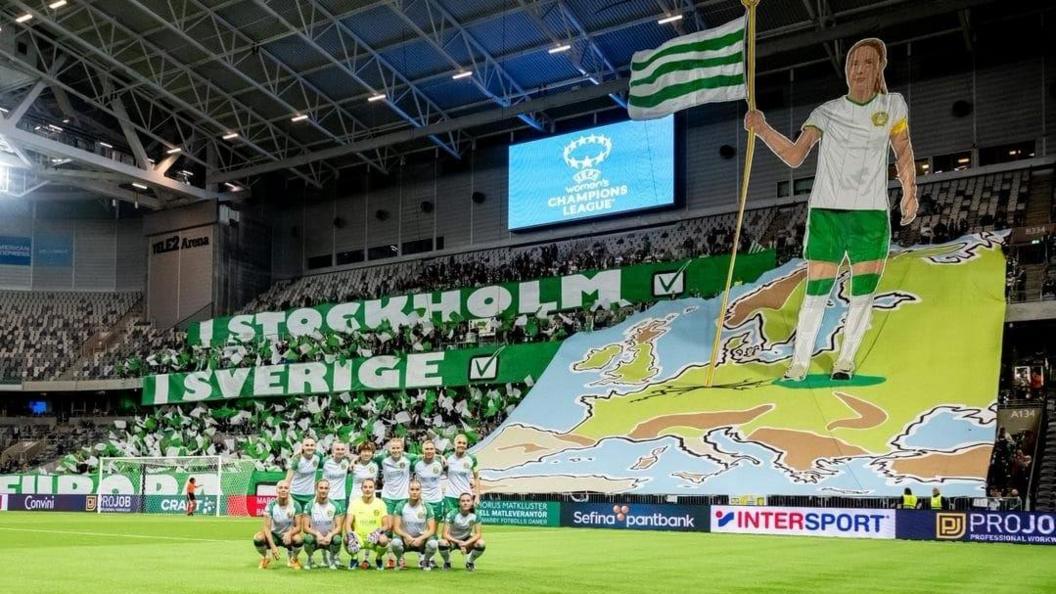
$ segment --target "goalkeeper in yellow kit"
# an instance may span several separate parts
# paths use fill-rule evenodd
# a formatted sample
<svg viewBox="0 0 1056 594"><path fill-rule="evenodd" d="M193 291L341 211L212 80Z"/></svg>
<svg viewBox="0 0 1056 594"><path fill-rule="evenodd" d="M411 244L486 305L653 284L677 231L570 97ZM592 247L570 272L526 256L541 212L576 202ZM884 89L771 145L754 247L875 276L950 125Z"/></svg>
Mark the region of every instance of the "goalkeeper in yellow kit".
<svg viewBox="0 0 1056 594"><path fill-rule="evenodd" d="M388 514L385 502L375 496L375 481L367 477L360 484L362 496L350 498L345 523L346 549L351 556L348 569L369 568L368 556L370 551L375 552L375 566L377 570L383 570L383 558L389 543L387 533L391 528L391 519ZM360 551L365 552L360 566Z"/></svg>

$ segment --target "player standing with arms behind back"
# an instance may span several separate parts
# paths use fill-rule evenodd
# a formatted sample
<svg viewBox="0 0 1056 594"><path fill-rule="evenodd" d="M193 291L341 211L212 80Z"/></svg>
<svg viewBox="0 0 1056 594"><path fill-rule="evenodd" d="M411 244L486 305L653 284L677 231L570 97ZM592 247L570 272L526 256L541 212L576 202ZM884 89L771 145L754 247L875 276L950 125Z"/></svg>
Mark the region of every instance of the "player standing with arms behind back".
<svg viewBox="0 0 1056 594"><path fill-rule="evenodd" d="M307 436L302 442L300 452L290 460L285 480L290 483L292 497L301 507L306 509L315 495L316 479L317 472L322 464L322 455L316 452L316 440Z"/></svg>
<svg viewBox="0 0 1056 594"><path fill-rule="evenodd" d="M389 516L394 513L397 506L408 499L408 489L412 468L419 458L404 452L404 441L400 438L391 438L388 444L387 453L378 453L373 460L379 464L383 483L381 498L385 503Z"/></svg>
<svg viewBox="0 0 1056 594"><path fill-rule="evenodd" d="M347 505L348 496L346 487L348 476L352 461L348 454L348 445L342 442L336 441L332 444L331 455L322 462L322 477L330 482L330 499Z"/></svg>
<svg viewBox="0 0 1056 594"><path fill-rule="evenodd" d="M454 444L454 452L446 458L448 484L445 491L445 503L444 516L459 509L459 497L464 493L472 494L474 506L479 504L479 475L476 458L467 452L468 446L468 438L464 434L460 434L455 437Z"/></svg>
<svg viewBox="0 0 1056 594"><path fill-rule="evenodd" d="M357 451L358 455L351 467L351 472L353 476L353 480L350 497L350 501L355 498L362 497L361 483L367 479L373 480L376 486L379 473L379 466L374 460L374 456L376 449L373 443L369 441L365 441L358 446Z"/></svg>
<svg viewBox="0 0 1056 594"><path fill-rule="evenodd" d="M806 291L797 322L792 359L783 379L801 382L808 374L816 339L834 281L845 258L851 269L850 296L840 353L831 371L832 380L850 380L855 370L856 353L870 322L874 295L889 255L890 223L888 212L888 146L895 152L897 176L902 187L901 225L906 226L915 218L917 209L915 162L908 129L908 106L901 95L888 92L883 73L887 63L886 47L880 39L868 38L855 43L847 54L845 70L848 94L818 106L807 119L794 143L768 124L760 111L749 111L745 117L745 128L754 131L778 157L794 169L803 163L813 146L820 141L816 175L810 195L804 253L808 266Z"/></svg>
<svg viewBox="0 0 1056 594"><path fill-rule="evenodd" d="M439 523L444 515L444 494L441 484L444 468L444 460L436 455L436 446L430 439L422 443L422 457L414 464L414 476L421 486L421 497L430 510Z"/></svg>
<svg viewBox="0 0 1056 594"><path fill-rule="evenodd" d="M287 549L288 566L295 569L301 568L297 558L303 542L301 534L300 517L303 509L290 497L290 487L288 482L284 480L276 484L277 498L267 504L264 516L264 526L262 531L257 532L253 539L255 547L261 556L259 569L266 569L270 562L269 553L275 560L279 558L279 545Z"/></svg>

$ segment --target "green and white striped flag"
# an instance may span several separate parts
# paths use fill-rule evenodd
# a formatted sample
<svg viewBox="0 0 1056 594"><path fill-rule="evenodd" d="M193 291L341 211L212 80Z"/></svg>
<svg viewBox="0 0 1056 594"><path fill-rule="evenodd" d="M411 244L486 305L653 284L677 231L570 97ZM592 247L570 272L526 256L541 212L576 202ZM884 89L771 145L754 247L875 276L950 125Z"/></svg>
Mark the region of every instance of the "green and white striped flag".
<svg viewBox="0 0 1056 594"><path fill-rule="evenodd" d="M632 59L628 107L630 118L637 120L657 118L700 104L744 99L746 94L744 57L746 17L742 17L715 28L675 38L655 49L636 52Z"/></svg>

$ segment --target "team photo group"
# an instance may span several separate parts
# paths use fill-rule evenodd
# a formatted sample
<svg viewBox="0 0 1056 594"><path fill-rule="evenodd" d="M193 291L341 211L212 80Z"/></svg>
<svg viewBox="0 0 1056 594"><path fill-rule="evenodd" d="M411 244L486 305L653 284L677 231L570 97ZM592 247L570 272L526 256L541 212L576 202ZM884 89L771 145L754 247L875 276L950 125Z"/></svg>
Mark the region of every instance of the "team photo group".
<svg viewBox="0 0 1056 594"><path fill-rule="evenodd" d="M463 434L454 440L454 453L441 457L430 440L421 444L421 455L406 453L403 439L390 439L385 452L376 453L372 442L360 444L354 457L346 443L334 442L329 457L322 456L314 439L306 438L287 466L286 478L276 485L276 498L266 506L262 529L254 535L253 543L260 556L259 567L266 570L273 560L280 560L280 549L287 549L287 566L292 569L355 569L398 570L405 568L405 553L416 552L420 570L429 571L437 567L435 557L439 552L444 570L450 570L453 551L462 554L468 572L486 549L475 507L479 502L479 479L476 459L467 452L468 440ZM341 550L348 552L347 564ZM302 548L307 557L301 563Z"/></svg>

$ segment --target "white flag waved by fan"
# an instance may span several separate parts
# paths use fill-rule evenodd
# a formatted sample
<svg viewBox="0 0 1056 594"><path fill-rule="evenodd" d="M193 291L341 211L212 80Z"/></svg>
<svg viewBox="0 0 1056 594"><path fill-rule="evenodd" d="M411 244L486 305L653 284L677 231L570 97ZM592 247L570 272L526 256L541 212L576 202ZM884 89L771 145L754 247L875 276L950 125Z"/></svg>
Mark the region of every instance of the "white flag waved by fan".
<svg viewBox="0 0 1056 594"><path fill-rule="evenodd" d="M675 38L655 49L636 52L632 59L628 106L629 116L636 120L659 118L701 104L745 99L746 95L744 50L746 18L742 17L715 28Z"/></svg>

